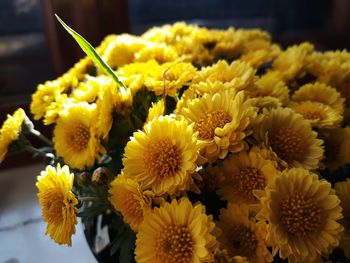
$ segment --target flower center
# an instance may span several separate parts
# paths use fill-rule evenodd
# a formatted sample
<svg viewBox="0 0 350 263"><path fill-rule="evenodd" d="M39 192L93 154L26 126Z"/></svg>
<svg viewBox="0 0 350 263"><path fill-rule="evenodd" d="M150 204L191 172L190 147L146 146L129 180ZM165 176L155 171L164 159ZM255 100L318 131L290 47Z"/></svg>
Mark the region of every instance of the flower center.
<svg viewBox="0 0 350 263"><path fill-rule="evenodd" d="M202 139L213 139L215 134L215 129L218 128L222 128L233 119L224 111L222 110L218 110L208 113L197 121L194 126L194 130L199 132L199 138Z"/></svg>
<svg viewBox="0 0 350 263"><path fill-rule="evenodd" d="M168 226L158 233L156 237L155 250L156 255L160 262L175 263L188 263L192 262L193 254L193 241L189 229L185 226L180 226L172 225Z"/></svg>
<svg viewBox="0 0 350 263"><path fill-rule="evenodd" d="M300 135L295 131L289 128L281 128L273 130L268 136L269 142L273 150L273 151L277 153L278 157L287 162L294 161L292 160L297 160L302 153L302 139Z"/></svg>
<svg viewBox="0 0 350 263"><path fill-rule="evenodd" d="M42 194L46 196L41 199L46 200L44 204L43 205L43 215L46 220L47 218L47 222L54 224L60 224L63 220L64 197L62 193L55 191L47 191Z"/></svg>
<svg viewBox="0 0 350 263"><path fill-rule="evenodd" d="M90 138L90 135L89 128L85 125L81 123L76 123L76 124L72 129L67 131L67 138L68 144L75 148L77 151L81 151L85 149L86 149L87 146Z"/></svg>
<svg viewBox="0 0 350 263"><path fill-rule="evenodd" d="M304 119L311 120L323 120L325 117L323 113L320 109L316 108L316 106L312 108L310 107L303 107L303 105L298 106L300 107L295 107L294 109L297 113L301 114L304 118Z"/></svg>
<svg viewBox="0 0 350 263"><path fill-rule="evenodd" d="M290 234L294 236L301 237L305 237L308 233L313 232L317 230L321 224L321 210L312 199L308 197L306 193L301 192L286 198L281 202L280 209L280 219L285 230Z"/></svg>
<svg viewBox="0 0 350 263"><path fill-rule="evenodd" d="M249 258L252 258L256 253L257 248L258 246L258 242L256 239L255 233L249 228L241 225L235 225L237 226L232 226L229 232L230 237L230 241L231 247L234 253L232 254L242 256Z"/></svg>
<svg viewBox="0 0 350 263"><path fill-rule="evenodd" d="M139 201L135 198L134 194L130 192L128 192L125 196L124 206L125 210L125 212L124 210L125 216L135 219L143 220L143 211Z"/></svg>
<svg viewBox="0 0 350 263"><path fill-rule="evenodd" d="M258 169L251 167L246 167L241 169L238 173L235 173L231 175L231 184L234 188L235 193L238 195L245 200L243 201L249 202L256 201L256 199L253 194L253 190L257 189L262 190L265 188L266 184L266 180L264 176Z"/></svg>
<svg viewBox="0 0 350 263"><path fill-rule="evenodd" d="M153 176L161 179L173 176L178 170L181 164L181 153L177 146L173 145L170 138L163 138L149 143L147 148L147 152L144 157L144 163L149 173Z"/></svg>

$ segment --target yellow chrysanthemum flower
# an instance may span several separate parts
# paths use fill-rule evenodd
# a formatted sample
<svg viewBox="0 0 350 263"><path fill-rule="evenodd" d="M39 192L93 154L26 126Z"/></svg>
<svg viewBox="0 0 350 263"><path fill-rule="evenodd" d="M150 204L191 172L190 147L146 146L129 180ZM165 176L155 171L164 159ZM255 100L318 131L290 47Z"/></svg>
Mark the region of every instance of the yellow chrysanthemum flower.
<svg viewBox="0 0 350 263"><path fill-rule="evenodd" d="M132 94L136 94L144 85L145 79L148 74L149 71L151 71L156 68L160 66L159 65L155 60L149 60L151 61L144 62L132 63L119 68L117 72L116 73L119 78L124 84L126 86L131 89L132 93Z"/></svg>
<svg viewBox="0 0 350 263"><path fill-rule="evenodd" d="M259 78L255 83L256 85L256 89L254 90L256 94L255 96L269 96L274 97L280 100L283 105L287 105L289 100L289 90L284 81L282 80L281 75L278 71L270 71L264 75Z"/></svg>
<svg viewBox="0 0 350 263"><path fill-rule="evenodd" d="M32 96L32 101L30 106L30 110L33 115L35 120L39 120L40 119L45 115L47 107L51 105L51 103L55 102L61 95L61 90L59 85L60 84L56 81L52 82L47 82L44 84L40 84L37 89L35 93Z"/></svg>
<svg viewBox="0 0 350 263"><path fill-rule="evenodd" d="M80 82L76 88L71 92L70 97L71 98L72 98L78 102L86 102L91 103L95 101L104 83L101 79L105 80L103 79L106 77L102 76L104 77L91 78L93 77L88 78L85 82Z"/></svg>
<svg viewBox="0 0 350 263"><path fill-rule="evenodd" d="M146 123L161 116L165 114L165 103L163 99L162 99L155 103L152 103L152 105L149 109L148 116L146 122Z"/></svg>
<svg viewBox="0 0 350 263"><path fill-rule="evenodd" d="M249 263L249 262L246 257L237 256L233 256L225 249L217 249L215 252L214 259L213 263Z"/></svg>
<svg viewBox="0 0 350 263"><path fill-rule="evenodd" d="M221 159L225 158L228 152L239 152L245 148L244 138L250 133L249 126L256 115L255 110L244 99L244 93L241 91L237 93L232 89L223 91L213 94L206 94L201 98L190 101L188 106L182 109L182 114L185 119L194 125L194 130L199 132L198 138L201 148L201 153L203 157L207 158L209 162L213 162L219 158Z"/></svg>
<svg viewBox="0 0 350 263"><path fill-rule="evenodd" d="M152 212L145 214L144 219L139 228L136 241L135 258L138 263L179 263L177 262L189 263L212 262L214 258L213 253L217 245L215 234L215 225L211 216L205 215L205 207L199 203L193 206L191 202L186 198L182 198L179 202L174 198L171 203L165 203L158 208L154 208Z"/></svg>
<svg viewBox="0 0 350 263"><path fill-rule="evenodd" d="M122 87L118 87L116 83L110 78L105 78L100 80L102 86L96 103L98 115L96 127L98 136L102 137L105 140L108 136L113 123L113 116L116 114L124 116L128 116L132 110L133 97L130 89Z"/></svg>
<svg viewBox="0 0 350 263"><path fill-rule="evenodd" d="M280 100L275 97L267 96L261 97L263 96L258 96L260 97L256 97L247 99L248 100L246 101L250 103L252 107L256 107L258 110L258 114L263 114L266 110L270 110L276 108L281 108L282 106L282 104Z"/></svg>
<svg viewBox="0 0 350 263"><path fill-rule="evenodd" d="M338 246L343 228L338 222L342 217L340 201L331 187L330 183L324 180L319 180L317 175L303 168L293 168L283 172L281 176L276 177L274 183L267 186L265 190L265 194L260 197L262 209L256 217L264 221L268 220L268 241L273 247L274 254L279 250L279 256L284 259L288 258L289 262L313 262L320 255L326 255L330 253L332 249Z"/></svg>
<svg viewBox="0 0 350 263"><path fill-rule="evenodd" d="M54 131L53 141L57 156L62 157L67 164L72 168L83 169L88 166L92 166L94 164L95 160L99 158L104 149L100 143L96 136L96 128L95 124L97 116L96 105L82 102L81 103L69 104L60 112Z"/></svg>
<svg viewBox="0 0 350 263"><path fill-rule="evenodd" d="M311 126L318 128L325 129L331 129L339 127L342 121L342 117L339 112L327 105L318 102L308 101L305 101L297 103L292 103L288 106L294 111L302 115L304 119L310 122Z"/></svg>
<svg viewBox="0 0 350 263"><path fill-rule="evenodd" d="M102 56L103 58L110 67L114 69L125 65L133 62L135 58L135 53L139 51L146 46L147 42L139 37L126 34L116 36L115 41L112 41L106 48Z"/></svg>
<svg viewBox="0 0 350 263"><path fill-rule="evenodd" d="M160 43L154 44L156 43L149 43L142 49L135 54L135 57L134 61L137 62L146 62L152 60L154 60L161 64L168 62L175 61L178 57L179 56L173 47Z"/></svg>
<svg viewBox="0 0 350 263"><path fill-rule="evenodd" d="M225 60L221 60L213 65L209 67L205 67L198 71L194 79L194 83L204 82L209 81L213 82L217 81L225 83L229 83L237 89L239 90L244 89L254 83L255 71L253 67L249 63L243 62L237 60L229 64Z"/></svg>
<svg viewBox="0 0 350 263"><path fill-rule="evenodd" d="M343 209L343 213L344 217L340 222L344 227L345 230L340 243L340 247L343 249L345 254L347 258L350 258L350 178L345 181L336 183L335 186L336 193L340 199L341 201L341 205Z"/></svg>
<svg viewBox="0 0 350 263"><path fill-rule="evenodd" d="M254 136L259 142L272 149L277 155L281 164L287 167L303 167L307 169L314 169L318 168L320 160L323 158L322 140L317 139L317 132L312 131L310 123L300 115L287 108L277 108L265 113L261 119L254 124Z"/></svg>
<svg viewBox="0 0 350 263"><path fill-rule="evenodd" d="M192 175L196 167L196 162L198 155L197 136L187 122L173 119L169 116L161 116L145 125L144 131L139 131L134 133L132 139L126 144L123 162L125 175L141 184L142 190L150 189L158 195L166 194L173 194L178 191L188 190L192 182Z"/></svg>
<svg viewBox="0 0 350 263"><path fill-rule="evenodd" d="M343 166L350 163L350 127L348 126L344 128L338 128L320 132L320 137L324 140L325 150L325 158L324 162L326 166L330 171L334 171Z"/></svg>
<svg viewBox="0 0 350 263"><path fill-rule="evenodd" d="M329 106L333 109L338 111L342 115L344 111L344 103L345 99L341 97L340 93L334 88L325 84L316 82L317 83L310 83L303 86L298 89L292 96L292 100L297 102L306 101L310 101L322 103Z"/></svg>
<svg viewBox="0 0 350 263"><path fill-rule="evenodd" d="M246 257L249 262L256 263L272 262L272 257L266 246L265 240L266 234L266 226L263 222L256 223L255 219L249 217L249 209L247 205L243 204L239 205L229 203L228 208L220 210L220 219L217 224L222 232L218 239L220 242L222 247L228 250L231 255Z"/></svg>
<svg viewBox="0 0 350 263"><path fill-rule="evenodd" d="M165 63L157 67L150 71L145 81L146 87L152 91L154 91L156 95L163 95L164 91L168 96L175 96L179 89L185 86L189 86L197 70L190 63L178 62L168 62L170 63Z"/></svg>
<svg viewBox="0 0 350 263"><path fill-rule="evenodd" d="M258 149L247 152L241 152L237 155L235 154L230 156L223 161L222 166L224 180L221 181L218 193L222 197L232 203L237 203L256 204L260 201L253 195L253 191L258 190L263 190L270 181L278 174L277 163L273 162L274 161L264 159L259 153Z"/></svg>
<svg viewBox="0 0 350 263"><path fill-rule="evenodd" d="M295 45L290 47L279 55L274 61L273 65L273 69L280 72L282 76L285 81L289 81L298 76L298 74L302 72L306 64L306 58L314 49L312 44L306 42L299 45Z"/></svg>
<svg viewBox="0 0 350 263"><path fill-rule="evenodd" d="M43 121L45 125L48 125L56 123L57 118L58 118L60 111L63 110L66 104L76 103L76 101L74 99L70 98L65 94L61 94L61 95L56 97L56 100L51 103L50 104L50 105L46 107L45 112L44 119Z"/></svg>
<svg viewBox="0 0 350 263"><path fill-rule="evenodd" d="M42 208L42 215L45 222L47 222L46 234L50 236L56 243L71 246L71 237L75 232L75 226L77 223L77 207L78 201L72 190L74 178L74 174L70 173L69 169L66 165L61 168L59 163L56 168L52 166L47 166L45 171L41 172L40 176L38 176L36 185L38 189L38 195L39 203Z"/></svg>
<svg viewBox="0 0 350 263"><path fill-rule="evenodd" d="M20 108L15 111L13 115L7 115L7 119L4 122L0 130L0 163L3 161L8 151L8 147L9 147L11 143L17 140L22 130L22 125L25 120L27 117L23 109L21 108Z"/></svg>
<svg viewBox="0 0 350 263"><path fill-rule="evenodd" d="M110 195L109 199L114 208L122 214L125 222L129 224L132 229L137 233L139 226L143 220L144 215L147 211L151 209L151 193L143 193L138 183L131 179L127 178L122 174L121 174L112 181L110 185L109 191Z"/></svg>
<svg viewBox="0 0 350 263"><path fill-rule="evenodd" d="M250 63L254 68L257 68L265 63L267 63L274 60L281 52L281 50L279 46L275 44L271 44L271 42L264 39L257 39L252 41L248 41L244 43L244 48L242 56L240 58L241 61L245 61Z"/></svg>

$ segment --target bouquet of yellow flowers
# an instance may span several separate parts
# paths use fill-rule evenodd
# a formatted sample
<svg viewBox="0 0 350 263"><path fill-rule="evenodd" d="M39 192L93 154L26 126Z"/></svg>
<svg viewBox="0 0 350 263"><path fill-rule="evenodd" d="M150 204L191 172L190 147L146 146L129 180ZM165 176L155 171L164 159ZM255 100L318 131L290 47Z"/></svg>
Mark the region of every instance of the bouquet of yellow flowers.
<svg viewBox="0 0 350 263"><path fill-rule="evenodd" d="M46 233L57 243L70 246L77 222L77 217L81 217L87 234L94 235L97 220L107 228L106 233L110 241L98 250L92 243L92 249L98 257L100 250L108 251L106 258L123 263L180 263L279 262L285 258L290 262L325 262L350 259L350 183L348 166L350 162L350 120L350 53L343 51L318 52L311 43L303 43L283 49L272 41L268 33L258 30L244 30L240 29L214 30L182 23L152 28L140 36L124 34L107 36L96 49L61 21L63 25L88 55L59 78L39 85L33 96L30 109L34 119L53 126L52 142L35 129L23 110L19 109L5 121L0 131L0 161L9 153L27 150L44 157L48 164L38 177L36 184L43 217L47 225ZM38 149L31 144L27 134L34 134L48 146Z"/></svg>

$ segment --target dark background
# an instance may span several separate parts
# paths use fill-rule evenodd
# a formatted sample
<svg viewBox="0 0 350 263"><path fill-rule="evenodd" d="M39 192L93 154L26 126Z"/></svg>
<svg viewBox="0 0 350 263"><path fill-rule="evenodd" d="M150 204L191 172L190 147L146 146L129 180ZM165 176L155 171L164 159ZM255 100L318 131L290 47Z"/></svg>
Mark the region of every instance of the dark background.
<svg viewBox="0 0 350 263"><path fill-rule="evenodd" d="M31 95L35 90L37 85L47 80L56 78L72 66L83 54L75 42L58 24L53 15L56 12L61 18L96 46L107 34L128 32L134 34L140 34L152 26L179 21L194 23L212 28L226 28L230 26L245 28L259 28L269 31L273 37L273 41L285 46L303 41L312 41L319 50L350 48L350 0L342 0L215 0L111 0L0 0L0 124L5 118L7 113L12 113L18 106L28 110Z"/></svg>

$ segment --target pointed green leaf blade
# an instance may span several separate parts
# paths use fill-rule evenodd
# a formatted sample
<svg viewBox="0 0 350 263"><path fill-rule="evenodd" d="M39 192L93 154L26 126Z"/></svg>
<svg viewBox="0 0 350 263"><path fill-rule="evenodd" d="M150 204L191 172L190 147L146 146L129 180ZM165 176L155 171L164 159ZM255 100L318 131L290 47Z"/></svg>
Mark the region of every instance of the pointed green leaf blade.
<svg viewBox="0 0 350 263"><path fill-rule="evenodd" d="M71 28L56 14L55 15L57 19L67 32L72 36L82 49L93 61L98 67L102 68L104 72L108 75L121 87L125 87L123 83L122 83L108 64L106 64L96 51L91 44L80 35Z"/></svg>

